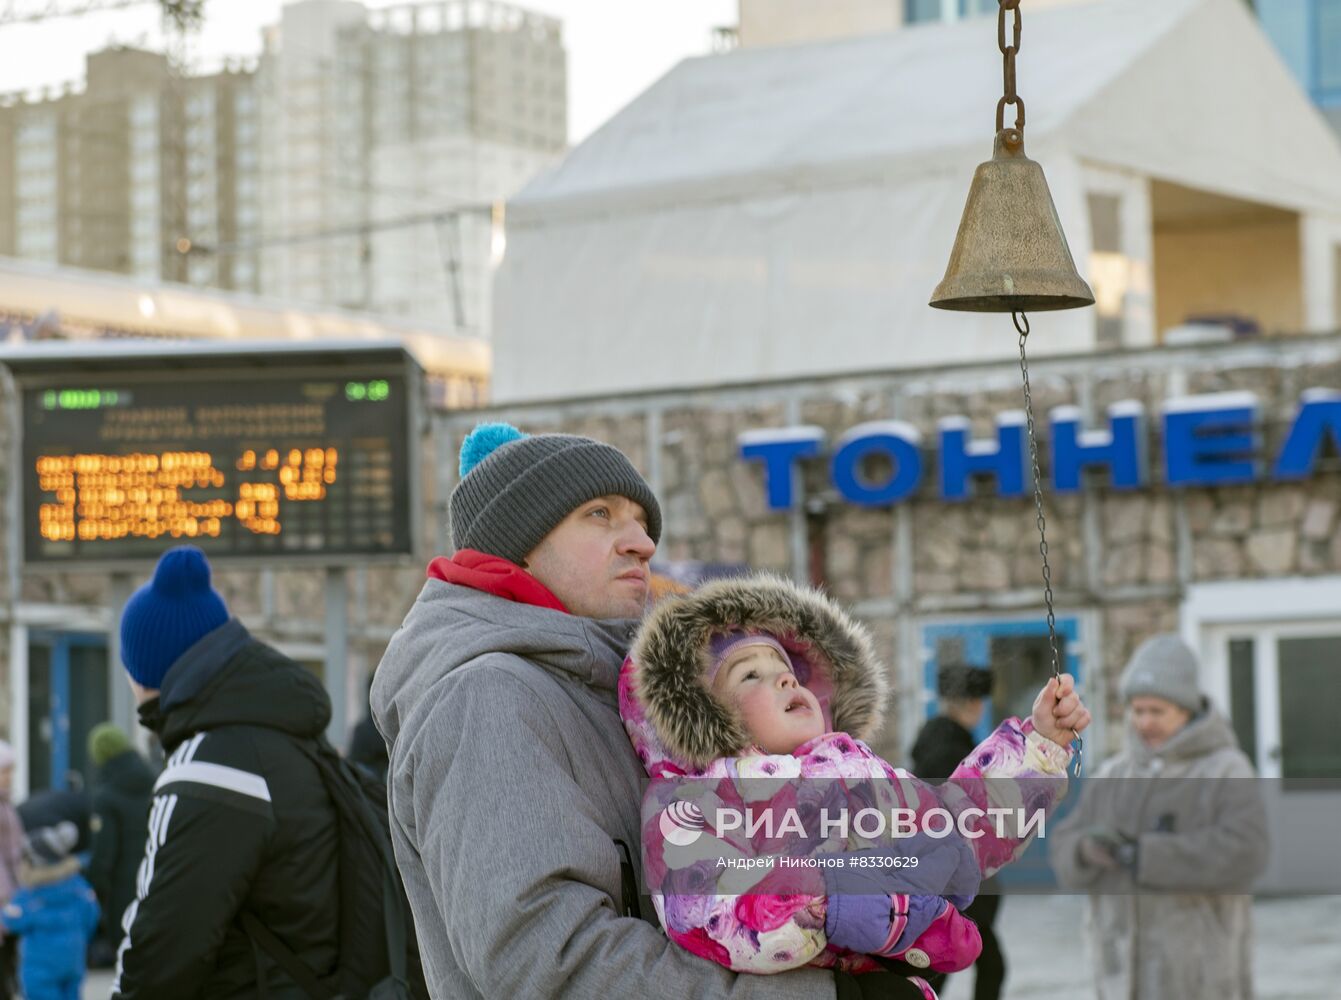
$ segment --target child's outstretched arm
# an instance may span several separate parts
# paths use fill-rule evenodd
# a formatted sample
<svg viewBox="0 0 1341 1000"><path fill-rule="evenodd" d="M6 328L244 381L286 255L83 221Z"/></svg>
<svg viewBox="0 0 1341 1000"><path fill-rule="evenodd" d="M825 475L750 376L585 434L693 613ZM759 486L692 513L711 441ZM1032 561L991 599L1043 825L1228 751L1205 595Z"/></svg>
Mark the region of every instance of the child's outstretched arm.
<svg viewBox="0 0 1341 1000"><path fill-rule="evenodd" d="M1038 832L1039 813L1046 818L1066 794L1071 756L1068 739L1088 726L1090 717L1075 692L1073 679L1064 673L1060 682L1052 678L1039 694L1029 719L1008 718L958 766L945 784L933 787L900 770L892 770L903 806L922 812L934 807L947 809L967 836L984 877L993 874L1021 855Z"/></svg>

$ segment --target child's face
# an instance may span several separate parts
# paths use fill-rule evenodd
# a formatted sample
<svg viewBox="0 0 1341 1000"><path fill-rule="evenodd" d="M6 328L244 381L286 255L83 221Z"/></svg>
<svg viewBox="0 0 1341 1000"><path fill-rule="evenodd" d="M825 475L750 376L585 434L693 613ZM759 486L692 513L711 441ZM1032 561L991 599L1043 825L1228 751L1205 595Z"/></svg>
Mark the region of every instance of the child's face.
<svg viewBox="0 0 1341 1000"><path fill-rule="evenodd" d="M733 652L720 667L711 687L716 697L738 709L754 742L768 754L788 754L802 744L823 734L825 727L822 711L815 695L797 681L791 667L774 648L766 645L747 645Z"/></svg>

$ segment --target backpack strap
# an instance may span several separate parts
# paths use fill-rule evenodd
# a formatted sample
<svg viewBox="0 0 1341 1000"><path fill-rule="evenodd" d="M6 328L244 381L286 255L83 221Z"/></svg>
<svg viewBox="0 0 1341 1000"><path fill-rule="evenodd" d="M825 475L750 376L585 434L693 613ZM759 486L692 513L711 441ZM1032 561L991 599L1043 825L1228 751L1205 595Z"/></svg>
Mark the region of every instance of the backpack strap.
<svg viewBox="0 0 1341 1000"><path fill-rule="evenodd" d="M306 995L311 1000L339 1000L339 996L322 985L310 968L301 960L268 928L251 911L244 911L240 917L240 922L247 935L280 966Z"/></svg>
<svg viewBox="0 0 1341 1000"><path fill-rule="evenodd" d="M408 949L407 916L404 911L401 892L395 881L397 869L393 859L383 883L384 919L391 977L396 984L408 992Z"/></svg>
<svg viewBox="0 0 1341 1000"><path fill-rule="evenodd" d="M383 921L391 978L408 995L408 945L407 918L398 881L398 870L390 842L389 831L383 829L368 807L362 790L340 766L342 758L323 738L298 743L322 773L328 768L334 779L342 784L351 804L357 803L356 814L366 836L375 844L382 861L383 877Z"/></svg>

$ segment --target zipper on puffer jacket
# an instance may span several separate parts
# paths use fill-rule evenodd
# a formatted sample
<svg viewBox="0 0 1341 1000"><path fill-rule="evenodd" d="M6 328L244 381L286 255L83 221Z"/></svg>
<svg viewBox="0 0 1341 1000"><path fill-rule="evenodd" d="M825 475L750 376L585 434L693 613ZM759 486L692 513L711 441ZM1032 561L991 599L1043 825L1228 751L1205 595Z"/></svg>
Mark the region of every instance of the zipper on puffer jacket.
<svg viewBox="0 0 1341 1000"><path fill-rule="evenodd" d="M621 915L645 920L660 929L650 897L639 894L632 853L626 842L618 838L611 838L621 853L620 867L621 871Z"/></svg>

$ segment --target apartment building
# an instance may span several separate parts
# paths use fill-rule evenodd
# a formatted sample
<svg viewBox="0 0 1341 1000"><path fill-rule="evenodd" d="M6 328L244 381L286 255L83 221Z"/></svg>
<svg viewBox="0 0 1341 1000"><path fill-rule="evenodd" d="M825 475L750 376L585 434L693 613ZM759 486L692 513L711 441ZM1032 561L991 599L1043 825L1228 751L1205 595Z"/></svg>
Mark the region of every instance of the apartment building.
<svg viewBox="0 0 1341 1000"><path fill-rule="evenodd" d="M566 61L559 22L503 3L442 2L409 4L371 11L350 0L307 0L285 7L281 23L268 32L258 75L262 104L262 291L276 296L446 322L466 332L487 334L491 324L491 272L499 246L494 208L565 151L567 130Z"/></svg>
<svg viewBox="0 0 1341 1000"><path fill-rule="evenodd" d="M503 3L460 0L407 4L370 11L354 0L303 0L285 6L279 22L265 29L259 62L206 74L181 74L162 53L119 47L91 54L80 87L0 98L0 255L260 294L297 302L357 309L450 325L464 333L488 336L491 323L491 276L501 245L499 204L567 149L566 60L559 21Z"/></svg>

